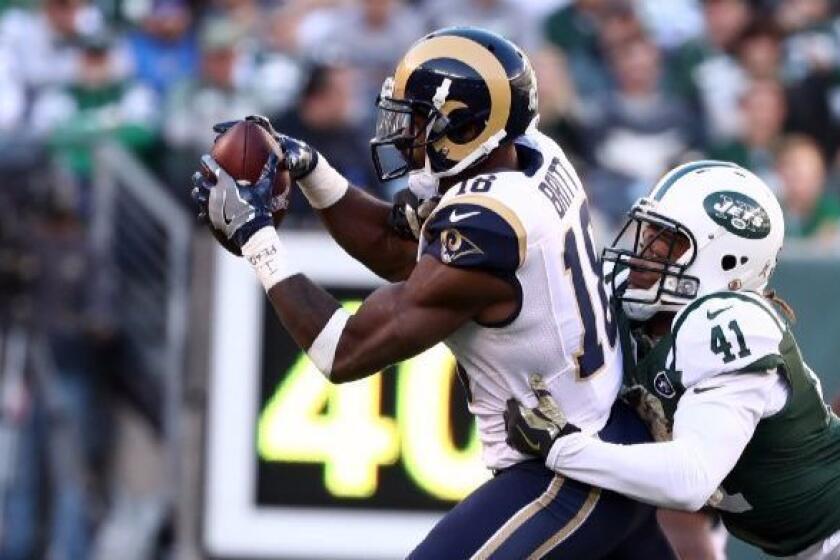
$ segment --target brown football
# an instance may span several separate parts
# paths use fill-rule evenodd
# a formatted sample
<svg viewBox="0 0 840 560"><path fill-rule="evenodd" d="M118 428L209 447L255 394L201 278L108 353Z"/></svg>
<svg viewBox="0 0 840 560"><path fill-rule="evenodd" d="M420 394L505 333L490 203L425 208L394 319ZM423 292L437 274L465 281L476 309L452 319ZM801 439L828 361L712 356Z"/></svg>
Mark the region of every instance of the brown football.
<svg viewBox="0 0 840 560"><path fill-rule="evenodd" d="M253 122L243 120L237 123L217 138L211 150L210 154L225 171L237 180L244 180L254 183L259 179L269 155L273 151L280 153L280 149L277 143L265 129ZM281 167L275 177L273 188L273 197L285 201L284 205L273 213L273 220L275 227L279 225L285 214L289 199L291 182L288 171ZM242 253L220 233L211 226L211 231L226 249L238 255Z"/></svg>

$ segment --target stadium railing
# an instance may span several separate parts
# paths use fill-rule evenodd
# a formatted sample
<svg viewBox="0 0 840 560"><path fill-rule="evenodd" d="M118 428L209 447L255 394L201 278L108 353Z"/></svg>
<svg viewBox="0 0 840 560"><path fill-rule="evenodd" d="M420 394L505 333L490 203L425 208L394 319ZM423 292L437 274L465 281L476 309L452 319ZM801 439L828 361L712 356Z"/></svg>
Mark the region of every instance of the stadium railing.
<svg viewBox="0 0 840 560"><path fill-rule="evenodd" d="M137 372L157 376L165 395L163 406L164 466L163 486L158 496L148 496L147 504L159 514L147 516L148 525L161 524L166 510L177 507L182 432L180 420L188 315L190 309L189 282L194 221L165 188L134 156L115 143L101 143L94 151L95 170L93 184L94 210L91 228L91 241L95 250L107 263L115 285L115 319ZM159 526L136 527L135 538L142 539L152 538Z"/></svg>

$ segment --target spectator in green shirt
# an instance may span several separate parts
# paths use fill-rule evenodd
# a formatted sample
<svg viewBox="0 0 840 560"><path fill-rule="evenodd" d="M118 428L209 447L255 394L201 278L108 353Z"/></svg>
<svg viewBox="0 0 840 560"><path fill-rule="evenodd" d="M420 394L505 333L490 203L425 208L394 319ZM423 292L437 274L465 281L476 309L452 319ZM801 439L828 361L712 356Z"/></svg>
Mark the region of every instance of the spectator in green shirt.
<svg viewBox="0 0 840 560"><path fill-rule="evenodd" d="M706 151L709 158L734 162L751 170L773 187L777 183L775 165L775 153L783 131L787 109L786 97L781 85L775 81L767 79L753 82L741 96L736 117L739 122L739 130L737 136L730 141L715 144Z"/></svg>
<svg viewBox="0 0 840 560"><path fill-rule="evenodd" d="M777 159L777 168L781 183L780 197L785 214L786 233L787 237L810 238L819 238L824 240L837 239L840 232L840 200L834 193L827 191L827 176L826 165L818 145L813 139L803 135L795 135L787 138L780 148Z"/></svg>
<svg viewBox="0 0 840 560"><path fill-rule="evenodd" d="M560 50L566 58L576 91L584 97L606 89L610 83L609 73L600 45L602 24L610 4L607 0L576 0L566 5L560 7L545 19L543 27L545 38L549 43Z"/></svg>
<svg viewBox="0 0 840 560"><path fill-rule="evenodd" d="M33 106L31 121L34 130L45 139L59 160L70 169L85 183L92 175L92 149L99 142L106 139L116 140L129 149L141 153L155 141L158 108L152 91L123 76L116 59L117 53L112 38L103 32L80 38L81 52L78 70L70 83L45 90L38 95Z"/></svg>
<svg viewBox="0 0 840 560"><path fill-rule="evenodd" d="M723 141L732 137L738 129L731 117L736 108L744 83L743 72L733 55L733 48L752 17L751 3L746 0L702 0L705 28L705 33L700 37L682 45L669 56L667 77L670 89L697 108L702 115L706 135L714 141Z"/></svg>

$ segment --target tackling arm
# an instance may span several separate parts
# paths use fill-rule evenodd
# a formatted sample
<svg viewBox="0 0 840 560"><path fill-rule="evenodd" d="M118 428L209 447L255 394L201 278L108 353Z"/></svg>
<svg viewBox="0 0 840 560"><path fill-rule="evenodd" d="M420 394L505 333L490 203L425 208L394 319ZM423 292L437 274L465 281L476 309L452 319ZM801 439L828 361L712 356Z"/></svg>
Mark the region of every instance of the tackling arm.
<svg viewBox="0 0 840 560"><path fill-rule="evenodd" d="M673 441L632 445L622 445L603 442L594 437L578 433L559 438L549 452L546 464L551 469L575 479L624 494L632 498L659 506L695 511L705 504L737 462L764 413L778 379L777 373L742 373L714 377L694 387L707 385L708 390L701 393L687 392L680 401L674 420Z"/></svg>

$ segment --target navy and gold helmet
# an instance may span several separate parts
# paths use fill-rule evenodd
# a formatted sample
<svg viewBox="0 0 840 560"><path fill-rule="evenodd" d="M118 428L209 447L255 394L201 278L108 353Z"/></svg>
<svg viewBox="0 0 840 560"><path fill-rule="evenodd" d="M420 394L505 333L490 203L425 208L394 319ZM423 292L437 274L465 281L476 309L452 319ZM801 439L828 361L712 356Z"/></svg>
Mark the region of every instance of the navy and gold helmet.
<svg viewBox="0 0 840 560"><path fill-rule="evenodd" d="M376 103L379 109L375 138L371 139L372 158L380 180L390 180L404 175L410 171L424 173L433 178L436 189L437 178L456 175L485 158L492 150L524 133L537 115L536 81L532 67L524 53L510 41L491 32L473 27L451 27L432 32L414 44L400 61L393 76L386 79ZM421 147L425 149L425 163L423 169L412 169L410 153Z"/></svg>

